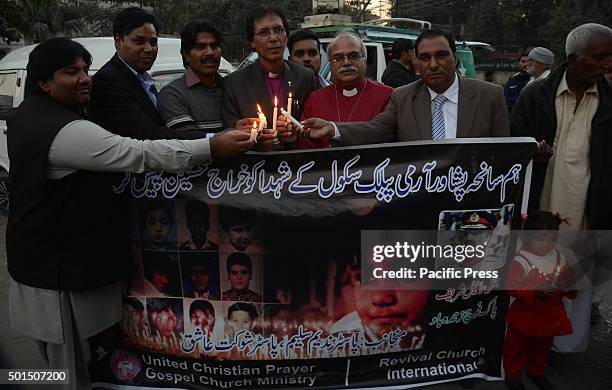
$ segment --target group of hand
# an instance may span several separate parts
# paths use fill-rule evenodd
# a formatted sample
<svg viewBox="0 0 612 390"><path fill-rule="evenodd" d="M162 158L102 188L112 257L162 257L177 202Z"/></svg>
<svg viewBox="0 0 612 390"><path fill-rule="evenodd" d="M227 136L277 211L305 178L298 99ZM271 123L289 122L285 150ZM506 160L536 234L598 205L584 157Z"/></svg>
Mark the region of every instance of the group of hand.
<svg viewBox="0 0 612 390"><path fill-rule="evenodd" d="M277 117L276 130L276 135L272 129L263 129L258 135L255 141L251 139L251 131L254 123L258 122L258 118L247 118L239 120L236 124L234 128L217 134L210 140L212 156L215 159L233 157L240 155L252 149L259 151L270 151L279 150L282 145L292 145L298 140L299 130L293 123L288 122L286 117L282 114ZM314 139L322 138L326 136L331 137L334 133L333 125L329 122L318 118L311 118L302 122L304 129L304 136Z"/></svg>

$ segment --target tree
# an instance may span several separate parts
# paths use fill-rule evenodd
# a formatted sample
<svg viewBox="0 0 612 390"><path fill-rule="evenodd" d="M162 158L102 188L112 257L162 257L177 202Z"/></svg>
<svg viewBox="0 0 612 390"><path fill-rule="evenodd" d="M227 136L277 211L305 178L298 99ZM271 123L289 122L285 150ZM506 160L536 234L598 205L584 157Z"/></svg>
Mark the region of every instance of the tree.
<svg viewBox="0 0 612 390"><path fill-rule="evenodd" d="M0 42L4 41L8 43L18 41L21 37L21 35L16 27L16 23L18 12L17 5L15 1L9 0L0 0L0 9L2 9L2 16L0 16Z"/></svg>
<svg viewBox="0 0 612 390"><path fill-rule="evenodd" d="M555 53L558 59L565 58L565 39L568 33L574 28L582 24L589 22L599 23L605 25L610 26L612 22L612 3L608 0L563 0L551 13L551 17L547 24L544 34L551 50Z"/></svg>

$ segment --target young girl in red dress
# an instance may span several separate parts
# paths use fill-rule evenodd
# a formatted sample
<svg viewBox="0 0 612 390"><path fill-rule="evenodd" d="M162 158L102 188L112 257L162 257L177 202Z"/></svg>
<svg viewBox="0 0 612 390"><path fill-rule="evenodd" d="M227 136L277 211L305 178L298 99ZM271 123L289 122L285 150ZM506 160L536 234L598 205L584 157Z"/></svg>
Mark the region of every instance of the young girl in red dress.
<svg viewBox="0 0 612 390"><path fill-rule="evenodd" d="M522 369L527 365L527 373L531 380L542 390L552 390L552 385L544 375L549 351L553 343L554 336L572 334L572 327L561 300L565 296L574 300L577 292L569 289L573 284L573 272L564 255L557 247L557 238L559 226L564 221L555 213L538 211L529 215L524 225L523 238L523 245L510 264L506 281L509 294L515 298L507 313L507 331L505 339L503 353L506 382L510 390L525 390L521 378Z"/></svg>

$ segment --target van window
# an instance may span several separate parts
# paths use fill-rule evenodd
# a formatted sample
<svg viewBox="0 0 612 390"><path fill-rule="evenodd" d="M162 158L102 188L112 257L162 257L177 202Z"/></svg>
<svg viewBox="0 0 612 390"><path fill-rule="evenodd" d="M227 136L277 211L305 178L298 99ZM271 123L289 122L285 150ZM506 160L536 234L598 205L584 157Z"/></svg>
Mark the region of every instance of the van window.
<svg viewBox="0 0 612 390"><path fill-rule="evenodd" d="M366 46L367 54L367 64L366 77L372 80L377 80L377 46Z"/></svg>
<svg viewBox="0 0 612 390"><path fill-rule="evenodd" d="M6 120L8 116L9 111L13 108L13 101L16 90L16 85L17 75L16 71L11 73L0 73L0 120Z"/></svg>

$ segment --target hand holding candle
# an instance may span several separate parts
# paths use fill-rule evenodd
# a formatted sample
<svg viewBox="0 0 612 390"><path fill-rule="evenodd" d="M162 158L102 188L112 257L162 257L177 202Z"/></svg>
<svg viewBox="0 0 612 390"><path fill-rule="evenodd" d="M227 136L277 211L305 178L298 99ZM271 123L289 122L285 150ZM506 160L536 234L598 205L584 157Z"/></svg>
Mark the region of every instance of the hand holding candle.
<svg viewBox="0 0 612 390"><path fill-rule="evenodd" d="M291 123L295 126L301 131L304 131L304 128L302 124L293 117L289 111L285 111L282 107L281 110L281 114L285 116L287 119L287 121Z"/></svg>

